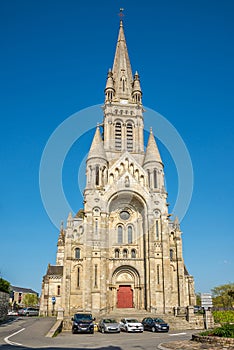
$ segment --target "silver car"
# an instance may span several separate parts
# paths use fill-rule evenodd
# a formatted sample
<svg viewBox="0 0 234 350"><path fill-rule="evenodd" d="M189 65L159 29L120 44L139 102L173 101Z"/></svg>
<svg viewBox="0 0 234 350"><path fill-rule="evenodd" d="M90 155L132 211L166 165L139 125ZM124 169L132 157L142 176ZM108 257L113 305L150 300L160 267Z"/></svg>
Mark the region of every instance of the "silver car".
<svg viewBox="0 0 234 350"><path fill-rule="evenodd" d="M31 307L26 307L28 308L21 309L18 311L18 315L21 316L38 316L39 314L39 309Z"/></svg>
<svg viewBox="0 0 234 350"><path fill-rule="evenodd" d="M100 320L100 322L98 324L98 330L103 333L120 333L120 324L114 319L108 318L107 318Z"/></svg>

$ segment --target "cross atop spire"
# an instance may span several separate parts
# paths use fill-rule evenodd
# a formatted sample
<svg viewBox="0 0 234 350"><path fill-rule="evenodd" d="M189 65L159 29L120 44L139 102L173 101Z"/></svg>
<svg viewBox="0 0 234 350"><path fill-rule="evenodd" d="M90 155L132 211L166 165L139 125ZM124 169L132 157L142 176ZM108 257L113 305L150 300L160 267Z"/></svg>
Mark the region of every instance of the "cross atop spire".
<svg viewBox="0 0 234 350"><path fill-rule="evenodd" d="M124 18L123 10L124 12L124 8L120 8L120 12L119 15L121 23L122 21L123 16Z"/></svg>

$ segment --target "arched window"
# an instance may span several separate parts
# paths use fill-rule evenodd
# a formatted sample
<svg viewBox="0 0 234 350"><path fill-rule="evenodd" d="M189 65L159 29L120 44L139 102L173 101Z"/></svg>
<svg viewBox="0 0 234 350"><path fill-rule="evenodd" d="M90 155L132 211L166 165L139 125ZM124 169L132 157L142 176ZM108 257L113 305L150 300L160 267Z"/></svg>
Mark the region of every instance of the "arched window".
<svg viewBox="0 0 234 350"><path fill-rule="evenodd" d="M95 235L99 234L98 233L98 220L96 217L95 222Z"/></svg>
<svg viewBox="0 0 234 350"><path fill-rule="evenodd" d="M132 150L133 152L133 127L132 123L127 123L127 150L131 152Z"/></svg>
<svg viewBox="0 0 234 350"><path fill-rule="evenodd" d="M119 252L120 254L119 250L120 249L115 249L115 258L119 258Z"/></svg>
<svg viewBox="0 0 234 350"><path fill-rule="evenodd" d="M121 151L122 145L122 127L120 122L117 122L115 126L115 149Z"/></svg>
<svg viewBox="0 0 234 350"><path fill-rule="evenodd" d="M76 259L80 259L80 248L76 248L75 251L75 257Z"/></svg>
<svg viewBox="0 0 234 350"><path fill-rule="evenodd" d="M128 257L128 253L127 249L124 249L123 252L123 258L127 258Z"/></svg>
<svg viewBox="0 0 234 350"><path fill-rule="evenodd" d="M133 249L131 251L131 258L136 258L136 251L137 250Z"/></svg>
<svg viewBox="0 0 234 350"><path fill-rule="evenodd" d="M159 238L159 223L157 219L156 221L156 240L160 239Z"/></svg>
<svg viewBox="0 0 234 350"><path fill-rule="evenodd" d="M61 289L59 284L57 287L57 295L60 296L60 291Z"/></svg>
<svg viewBox="0 0 234 350"><path fill-rule="evenodd" d="M170 249L170 260L172 261L174 258L174 254L173 249Z"/></svg>
<svg viewBox="0 0 234 350"><path fill-rule="evenodd" d="M80 267L78 267L77 272L77 287L80 287Z"/></svg>
<svg viewBox="0 0 234 350"><path fill-rule="evenodd" d="M155 188L159 187L157 185L157 172L155 168L153 173L154 183L154 188Z"/></svg>
<svg viewBox="0 0 234 350"><path fill-rule="evenodd" d="M123 243L123 230L122 226L119 225L118 228L118 240L117 240L119 244Z"/></svg>
<svg viewBox="0 0 234 350"><path fill-rule="evenodd" d="M131 244L133 240L132 233L132 226L128 226L128 243Z"/></svg>
<svg viewBox="0 0 234 350"><path fill-rule="evenodd" d="M95 182L96 186L99 186L99 167L100 166L96 165L95 172Z"/></svg>
<svg viewBox="0 0 234 350"><path fill-rule="evenodd" d="M151 187L150 175L150 171L148 170L147 169L148 179L148 186Z"/></svg>

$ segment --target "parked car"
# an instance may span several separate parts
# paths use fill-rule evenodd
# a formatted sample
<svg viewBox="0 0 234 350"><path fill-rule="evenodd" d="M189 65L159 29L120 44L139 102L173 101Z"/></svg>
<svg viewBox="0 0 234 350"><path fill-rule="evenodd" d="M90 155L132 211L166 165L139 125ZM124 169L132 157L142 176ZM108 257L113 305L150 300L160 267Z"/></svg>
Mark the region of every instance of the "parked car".
<svg viewBox="0 0 234 350"><path fill-rule="evenodd" d="M147 317L142 320L142 325L143 323L144 330L149 330L153 332L168 332L169 330L169 326L165 321L160 318L155 318Z"/></svg>
<svg viewBox="0 0 234 350"><path fill-rule="evenodd" d="M18 311L18 315L21 316L38 316L39 314L39 309L31 307L26 307L28 308L19 309Z"/></svg>
<svg viewBox="0 0 234 350"><path fill-rule="evenodd" d="M106 319L102 319L98 324L98 330L103 333L120 333L120 325L115 319L111 319L107 318Z"/></svg>
<svg viewBox="0 0 234 350"><path fill-rule="evenodd" d="M121 319L120 325L120 329L123 331L130 332L143 332L144 329L142 323L137 320L138 319L128 318L123 318L125 319Z"/></svg>
<svg viewBox="0 0 234 350"><path fill-rule="evenodd" d="M73 334L78 333L89 333L93 334L94 332L94 325L93 321L96 319L92 317L92 314L78 313L76 313L72 319L73 322L72 327L72 332Z"/></svg>
<svg viewBox="0 0 234 350"><path fill-rule="evenodd" d="M10 316L17 316L18 314L18 312L14 310L9 310L7 315Z"/></svg>

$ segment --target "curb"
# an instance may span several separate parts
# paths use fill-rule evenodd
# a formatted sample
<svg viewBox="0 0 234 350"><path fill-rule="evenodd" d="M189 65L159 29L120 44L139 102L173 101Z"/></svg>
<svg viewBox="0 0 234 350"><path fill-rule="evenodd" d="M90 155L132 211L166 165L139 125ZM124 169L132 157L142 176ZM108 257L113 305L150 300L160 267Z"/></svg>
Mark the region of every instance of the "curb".
<svg viewBox="0 0 234 350"><path fill-rule="evenodd" d="M62 325L63 321L61 320L57 320L56 322L49 331L46 335L45 337L50 337L50 338L54 336L55 336L56 332L61 332L62 328Z"/></svg>
<svg viewBox="0 0 234 350"><path fill-rule="evenodd" d="M164 343L160 343L157 347L158 349L163 350L173 350L171 348L165 347L161 345Z"/></svg>

